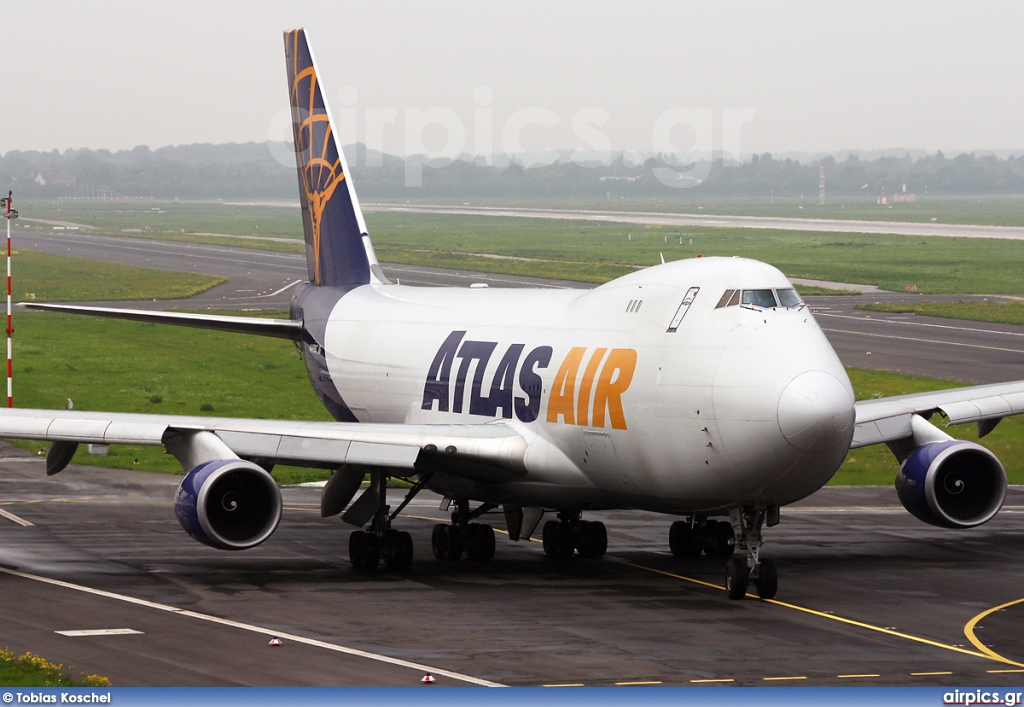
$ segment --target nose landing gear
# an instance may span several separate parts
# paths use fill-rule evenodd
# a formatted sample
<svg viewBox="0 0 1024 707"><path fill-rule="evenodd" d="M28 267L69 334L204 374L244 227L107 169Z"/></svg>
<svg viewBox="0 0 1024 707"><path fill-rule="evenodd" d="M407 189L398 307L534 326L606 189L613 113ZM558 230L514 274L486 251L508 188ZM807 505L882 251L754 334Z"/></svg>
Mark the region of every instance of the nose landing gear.
<svg viewBox="0 0 1024 707"><path fill-rule="evenodd" d="M763 544L761 530L769 511L763 508L751 508L735 508L730 511L730 523L736 536L735 545L741 556L731 557L726 568L725 587L729 598L735 600L743 599L746 595L748 586L754 584L758 597L769 600L776 596L778 585L778 576L774 560L760 558L760 550ZM777 522L777 510L772 508L775 522Z"/></svg>

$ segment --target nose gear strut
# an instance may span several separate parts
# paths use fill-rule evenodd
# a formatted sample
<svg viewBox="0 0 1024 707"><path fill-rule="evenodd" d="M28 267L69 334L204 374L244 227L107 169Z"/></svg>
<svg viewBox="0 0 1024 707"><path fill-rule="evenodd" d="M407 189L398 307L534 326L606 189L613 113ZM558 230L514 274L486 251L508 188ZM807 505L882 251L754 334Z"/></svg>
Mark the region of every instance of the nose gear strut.
<svg viewBox="0 0 1024 707"><path fill-rule="evenodd" d="M774 560L760 558L760 551L764 541L760 532L769 512L769 508L737 507L730 510L730 523L734 532L737 555L729 559L726 569L725 586L728 597L734 600L743 599L746 595L748 585L754 584L759 598L771 599L776 596L778 585L778 578ZM777 521L775 509L771 509L773 520Z"/></svg>

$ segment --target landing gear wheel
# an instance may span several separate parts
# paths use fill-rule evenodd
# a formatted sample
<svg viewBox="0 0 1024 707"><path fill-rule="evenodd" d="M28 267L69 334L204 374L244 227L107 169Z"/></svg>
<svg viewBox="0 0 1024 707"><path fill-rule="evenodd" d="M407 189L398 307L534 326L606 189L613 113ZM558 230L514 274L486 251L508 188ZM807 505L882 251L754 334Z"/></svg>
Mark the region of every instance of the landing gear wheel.
<svg viewBox="0 0 1024 707"><path fill-rule="evenodd" d="M762 599L773 599L776 595L778 587L778 576L776 566L773 560L769 559L761 559L759 565L759 572L755 584L758 596Z"/></svg>
<svg viewBox="0 0 1024 707"><path fill-rule="evenodd" d="M447 526L444 524L437 524L433 527L431 541L432 552L435 559L443 559L443 555L441 541L441 535Z"/></svg>
<svg viewBox="0 0 1024 707"><path fill-rule="evenodd" d="M478 548L478 558L482 561L489 561L493 559L496 547L495 538L493 527L487 524L479 524L479 528L477 536Z"/></svg>
<svg viewBox="0 0 1024 707"><path fill-rule="evenodd" d="M544 524L542 538L544 550L548 557L561 560L570 559L575 549L575 541L573 529L569 523L551 520Z"/></svg>
<svg viewBox="0 0 1024 707"><path fill-rule="evenodd" d="M672 554L678 557L690 559L698 558L702 552L703 540L700 526L692 526L686 521L676 521L670 526L669 544Z"/></svg>
<svg viewBox="0 0 1024 707"><path fill-rule="evenodd" d="M463 551L463 539L461 530L458 526L452 525L443 525L440 534L440 546L442 559L452 562L457 561L461 558Z"/></svg>
<svg viewBox="0 0 1024 707"><path fill-rule="evenodd" d="M388 530L382 540L386 541L382 550L386 565L391 571L404 571L410 569L413 558L413 547L412 538L409 532Z"/></svg>
<svg viewBox="0 0 1024 707"><path fill-rule="evenodd" d="M349 550L350 560L356 568L367 571L376 569L380 560L380 545L376 535L362 531L355 531L350 535L349 544Z"/></svg>
<svg viewBox="0 0 1024 707"><path fill-rule="evenodd" d="M740 600L744 598L746 593L749 577L749 570L747 564L746 559L742 557L734 557L729 559L726 569L725 586L729 599L736 600Z"/></svg>
<svg viewBox="0 0 1024 707"><path fill-rule="evenodd" d="M473 523L465 526L463 544L467 557L472 560L485 561L492 560L495 552L495 538L493 529L490 525Z"/></svg>
<svg viewBox="0 0 1024 707"><path fill-rule="evenodd" d="M597 521L581 521L577 525L575 531L575 539L576 549L580 556L586 559L594 559L602 557L607 552L607 531L603 522Z"/></svg>
<svg viewBox="0 0 1024 707"><path fill-rule="evenodd" d="M735 551L735 534L731 525L726 522L720 522L715 527L715 535L716 557L720 559L726 559L731 558Z"/></svg>

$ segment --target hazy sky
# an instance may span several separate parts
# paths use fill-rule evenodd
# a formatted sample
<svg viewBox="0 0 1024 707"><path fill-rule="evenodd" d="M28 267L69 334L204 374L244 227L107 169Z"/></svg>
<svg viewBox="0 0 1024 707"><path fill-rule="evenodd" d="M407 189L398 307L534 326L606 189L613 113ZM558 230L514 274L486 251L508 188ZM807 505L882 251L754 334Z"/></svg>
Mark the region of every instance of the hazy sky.
<svg viewBox="0 0 1024 707"><path fill-rule="evenodd" d="M511 143L530 150L576 147L651 150L659 124L676 150L704 146L709 128L716 148L738 144L742 153L900 148L948 151L1024 148L1024 4L1017 2L603 2L308 2L293 0L242 2L59 2L6 0L0 15L0 59L5 85L0 102L0 153L13 149L122 148L203 142L242 142L284 136L286 99L282 30L305 25L341 132L372 144L382 135L384 149L394 154L419 141L430 150L459 147L475 153ZM367 124L388 116L391 108L398 122L367 132ZM447 128L427 124L432 115L446 121Z"/></svg>

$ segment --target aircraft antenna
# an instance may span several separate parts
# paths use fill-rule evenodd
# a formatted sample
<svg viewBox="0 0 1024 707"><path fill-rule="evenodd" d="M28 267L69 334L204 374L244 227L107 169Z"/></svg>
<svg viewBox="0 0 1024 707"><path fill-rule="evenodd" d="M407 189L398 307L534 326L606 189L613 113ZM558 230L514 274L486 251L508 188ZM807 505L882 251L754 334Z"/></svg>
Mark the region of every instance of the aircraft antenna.
<svg viewBox="0 0 1024 707"><path fill-rule="evenodd" d="M12 354L12 339L14 331L12 324L12 298L11 275L11 220L18 218L18 212L12 209L12 199L13 193L10 189L7 198L0 198L0 206L5 208L3 215L6 219L7 241L7 324L6 328L7 342L7 408L13 408L12 380L13 375Z"/></svg>

